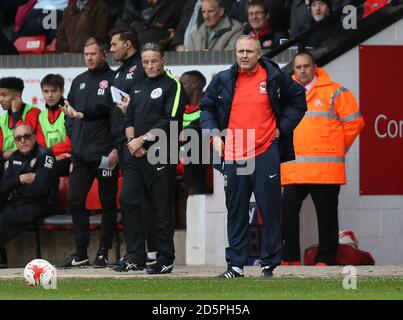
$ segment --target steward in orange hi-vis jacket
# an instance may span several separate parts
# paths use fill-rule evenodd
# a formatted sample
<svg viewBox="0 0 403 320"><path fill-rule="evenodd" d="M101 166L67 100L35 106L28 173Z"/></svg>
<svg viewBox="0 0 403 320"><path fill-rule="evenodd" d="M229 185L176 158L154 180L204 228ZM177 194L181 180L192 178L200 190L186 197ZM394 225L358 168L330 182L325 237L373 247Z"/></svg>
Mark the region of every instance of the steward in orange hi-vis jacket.
<svg viewBox="0 0 403 320"><path fill-rule="evenodd" d="M345 155L357 136L364 126L364 122L355 99L351 92L339 84L332 81L326 71L321 68L316 68L315 75L317 79L310 90L306 94L308 108L302 120L294 131L294 144L296 159L282 164L281 169L281 179L282 185L311 183L320 184L346 184L345 165ZM294 74L293 78L298 81Z"/></svg>
<svg viewBox="0 0 403 320"><path fill-rule="evenodd" d="M281 182L284 187L282 197L282 224L284 245L283 250L283 264L291 265L300 263L299 229L299 212L305 198L310 194L315 206L318 222L319 246L315 261L319 265L333 265L338 251L338 197L341 185L346 183L345 164L345 155L364 126L364 121L361 115L356 101L351 92L339 84L332 81L326 71L316 66L312 57L309 53L304 52L296 55L294 59L294 79L304 86L306 92L307 110L303 118L294 131L294 138L295 160L281 163Z"/></svg>

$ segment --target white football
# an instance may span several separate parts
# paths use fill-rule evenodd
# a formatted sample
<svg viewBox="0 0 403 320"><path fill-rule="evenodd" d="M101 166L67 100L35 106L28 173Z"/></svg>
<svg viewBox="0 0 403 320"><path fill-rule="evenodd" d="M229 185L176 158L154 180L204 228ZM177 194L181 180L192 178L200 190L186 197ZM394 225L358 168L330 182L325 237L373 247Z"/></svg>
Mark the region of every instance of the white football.
<svg viewBox="0 0 403 320"><path fill-rule="evenodd" d="M56 268L51 264L47 261L43 259L34 259L27 264L24 270L24 281L30 286L43 286L48 289L56 279Z"/></svg>

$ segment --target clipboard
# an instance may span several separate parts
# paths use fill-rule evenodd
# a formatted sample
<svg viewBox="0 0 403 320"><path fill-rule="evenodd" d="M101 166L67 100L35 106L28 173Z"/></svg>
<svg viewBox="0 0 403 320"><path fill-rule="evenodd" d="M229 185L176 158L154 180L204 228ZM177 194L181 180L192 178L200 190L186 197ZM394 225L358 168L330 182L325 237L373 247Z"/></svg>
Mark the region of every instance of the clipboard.
<svg viewBox="0 0 403 320"><path fill-rule="evenodd" d="M129 94L113 86L111 86L111 93L113 102L117 103L121 103L123 98L129 98Z"/></svg>

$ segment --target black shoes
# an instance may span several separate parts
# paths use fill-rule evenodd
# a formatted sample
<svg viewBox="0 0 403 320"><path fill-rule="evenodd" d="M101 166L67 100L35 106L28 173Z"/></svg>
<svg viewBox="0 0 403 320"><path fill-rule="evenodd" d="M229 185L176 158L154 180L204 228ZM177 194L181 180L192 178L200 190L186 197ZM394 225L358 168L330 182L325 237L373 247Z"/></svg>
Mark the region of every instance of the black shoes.
<svg viewBox="0 0 403 320"><path fill-rule="evenodd" d="M75 254L72 254L70 257L56 267L69 268L76 267L85 266L89 265L89 261L88 257L80 257Z"/></svg>
<svg viewBox="0 0 403 320"><path fill-rule="evenodd" d="M217 278L233 278L244 277L244 275L239 273L233 269L229 264L227 270L217 276Z"/></svg>
<svg viewBox="0 0 403 320"><path fill-rule="evenodd" d="M263 268L262 266L261 273L261 277L264 278L268 278L273 277L273 270L276 268L272 266L264 266Z"/></svg>
<svg viewBox="0 0 403 320"><path fill-rule="evenodd" d="M130 262L126 255L120 258L120 259L116 264L112 266L112 269L117 272L127 272L131 270L134 271L139 271L144 269L145 267L144 265L140 265L135 263L136 262L131 261Z"/></svg>
<svg viewBox="0 0 403 320"><path fill-rule="evenodd" d="M100 249L99 249L94 260L93 265L99 267L106 267L108 264L108 249L104 249L102 248Z"/></svg>
<svg viewBox="0 0 403 320"><path fill-rule="evenodd" d="M152 265L148 266L147 267L146 272L149 274L167 274L172 272L173 268L173 263L169 264L162 264L157 261Z"/></svg>

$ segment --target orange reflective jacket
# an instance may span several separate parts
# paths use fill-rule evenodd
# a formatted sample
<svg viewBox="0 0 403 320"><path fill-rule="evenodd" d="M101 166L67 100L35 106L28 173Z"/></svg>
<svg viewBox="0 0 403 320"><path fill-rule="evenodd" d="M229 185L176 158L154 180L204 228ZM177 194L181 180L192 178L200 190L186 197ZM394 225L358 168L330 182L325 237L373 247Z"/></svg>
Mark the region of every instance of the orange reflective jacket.
<svg viewBox="0 0 403 320"><path fill-rule="evenodd" d="M364 122L355 99L351 92L339 84L332 81L326 71L320 68L316 68L317 79L306 98L308 108L302 120L294 131L294 144L296 159L281 164L281 179L282 185L297 184L346 184L345 165L345 155L348 149L353 143L355 138L364 126Z"/></svg>

